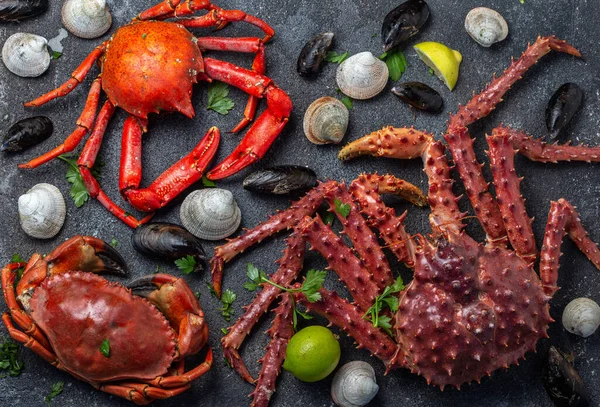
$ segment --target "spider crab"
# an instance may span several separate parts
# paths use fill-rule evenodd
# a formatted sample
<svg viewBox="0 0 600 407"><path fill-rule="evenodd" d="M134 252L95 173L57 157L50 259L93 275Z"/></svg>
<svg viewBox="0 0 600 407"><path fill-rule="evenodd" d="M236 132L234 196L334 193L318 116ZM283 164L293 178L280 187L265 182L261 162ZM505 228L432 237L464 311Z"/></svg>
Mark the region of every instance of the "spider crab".
<svg viewBox="0 0 600 407"><path fill-rule="evenodd" d="M254 244L279 231L290 228L294 230L277 270L269 278L277 284L291 286L301 271L306 241L327 260L329 266L346 286L353 299L352 303L323 288L320 301L310 303L302 293L293 294L295 301L324 316L352 336L358 344L383 361L388 369L405 367L441 388L450 385L458 387L515 363L544 336L551 320L548 303L557 287L561 241L566 233L594 264L600 269L600 253L596 244L589 239L573 206L563 199L552 202L541 251L539 276L532 267L538 255L532 230L519 189L520 180L515 173L514 156L516 150L535 161L600 161L600 148L545 144L521 132L505 127L497 127L487 139L497 198L490 193L473 150L467 126L490 113L508 90L538 59L553 49L579 57L577 49L554 37L540 37L510 67L450 118L446 139L469 198L487 237L485 245L478 243L463 231L464 212L459 211L444 145L430 134L410 128L385 128L353 142L340 151L340 160L365 154L406 159L421 156L429 182L428 197L423 196L418 188L391 175L363 174L348 186L334 181L322 183L289 208L216 249L212 260L213 284L220 290L224 264ZM389 265L371 228L377 229L386 246L398 259L414 270L414 278L399 295L399 308L395 315L392 337L362 317L376 298L394 280ZM272 394L290 333L290 304L285 298L280 304L270 334L273 338L262 361L262 367L253 396L253 405L266 405ZM251 328L281 292L277 287L267 284L222 341L225 354L235 370L247 381L255 383L237 351ZM410 236L403 227L404 214L398 215L383 203L381 194L397 194L418 205L429 203L432 233L429 238L420 235ZM346 217L334 211L352 245L351 249L318 216L311 217L325 199L333 209L336 199L351 209Z"/></svg>
<svg viewBox="0 0 600 407"><path fill-rule="evenodd" d="M131 227L136 227L150 217L138 221L117 205L103 192L90 170L95 162L107 125L116 107L122 107L129 115L123 128L119 188L122 195L134 208L144 212L152 212L166 205L181 192L199 180L216 152L220 138L219 130L213 126L195 148L163 173L148 188L140 188L142 173L142 136L147 130L149 113L178 112L190 118L195 115L191 102L192 86L199 81L218 80L241 89L250 95L242 120L232 131L240 131L254 119L259 97L267 100L267 108L252 125L238 146L227 158L208 173L207 177L214 180L228 177L263 157L287 122L292 106L290 98L265 75L265 44L274 34L273 29L265 22L240 10L224 10L205 0L166 0L141 13L129 24L119 28L108 40L96 47L71 75L70 79L57 88L24 105L28 107L42 105L56 98L67 95L82 82L97 60L102 71L92 84L84 109L77 122L77 128L56 148L18 167L23 168L34 168L76 148L90 129L91 134L78 160L78 166L89 193L112 213ZM234 21L244 21L261 29L265 34L264 38L195 37L185 28L212 27L221 28ZM251 69L245 69L230 63L202 56L204 50L245 52L256 54ZM102 89L108 98L96 116L97 109ZM206 15L180 18L202 10L207 10Z"/></svg>
<svg viewBox="0 0 600 407"><path fill-rule="evenodd" d="M184 281L167 274L157 274L141 278L131 283L129 289L94 274L104 272L125 276L125 265L120 255L104 241L90 236L75 236L62 244L45 257L35 253L27 263L10 263L2 269L2 289L9 312L3 314L2 319L13 339L22 343L51 364L102 391L125 398L139 404L148 404L154 400L172 397L190 388L191 382L206 373L212 365L212 352L209 348L204 362L187 372L184 367L184 357L199 352L207 342L208 330L202 310L196 298ZM16 270L25 267L22 276L15 288Z"/></svg>

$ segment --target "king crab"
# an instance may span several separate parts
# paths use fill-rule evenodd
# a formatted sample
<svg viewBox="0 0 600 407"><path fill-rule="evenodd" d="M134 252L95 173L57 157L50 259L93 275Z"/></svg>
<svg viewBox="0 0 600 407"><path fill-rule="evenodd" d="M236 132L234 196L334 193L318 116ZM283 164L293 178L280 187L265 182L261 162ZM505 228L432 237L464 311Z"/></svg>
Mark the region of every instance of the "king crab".
<svg viewBox="0 0 600 407"><path fill-rule="evenodd" d="M324 288L320 290L321 300L311 303L301 291L293 294L295 300L346 331L358 344L383 361L388 369L405 367L441 388L477 381L500 368L507 368L535 348L537 341L547 335L548 324L553 321L549 313L549 301L558 288L557 284L561 241L566 233L593 263L600 269L600 253L596 244L589 239L573 206L562 198L551 204L540 256L539 277L532 266L538 257L530 219L527 215L514 166L515 149L533 161L600 161L600 148L563 145L549 145L508 127L499 127L487 138L496 198L489 191L474 153L467 126L490 113L508 90L540 57L553 50L581 56L575 48L552 36L538 39L501 75L451 117L445 137L476 215L487 236L485 245L478 243L464 232L463 214L458 207L444 145L430 134L410 128L385 128L353 142L340 151L339 159L348 159L364 154L397 158L422 158L429 183L428 197L423 196L417 188L393 176L362 175L348 186L334 181L322 183L289 208L216 249L212 261L213 285L220 292L223 265L252 245L281 230L294 228L278 269L269 279L280 285L292 286L301 271L306 240L327 260L329 266L347 287L353 299L353 303ZM244 338L280 292L278 287L264 285L263 289L222 341L225 356L244 379L255 384L253 405L266 405L274 390L276 378L285 355L285 344L291 335L291 305L287 295L279 307L270 333L273 339L267 349L258 381L252 378L238 352ZM393 280L391 270L371 228L375 228L396 257L414 270L414 278L399 295L399 308L394 317L393 338L362 317L375 299ZM418 205L428 201L430 208L431 237L408 235L402 223L406 214L398 215L383 203L381 194L398 194ZM347 218L333 210L352 244L352 250L318 217L311 217L325 199L332 209L336 200L351 207Z"/></svg>
<svg viewBox="0 0 600 407"><path fill-rule="evenodd" d="M206 174L208 178L214 180L228 177L262 158L287 123L292 107L291 99L265 75L265 44L274 34L273 29L265 22L240 10L224 10L205 0L166 0L141 13L129 24L119 28L108 40L97 46L61 86L25 104L26 108L40 106L58 97L66 96L82 82L96 61L101 65L101 72L92 84L84 109L77 122L77 128L56 148L18 167L23 168L35 168L67 152L74 150L88 132L93 130L77 162L85 185L91 196L95 198L113 214L131 227L136 227L149 219L151 215L139 221L117 205L104 193L91 171L99 151L107 125L117 106L129 113L123 129L119 188L122 195L132 206L141 211L152 212L166 205L179 194L201 178L217 150L221 132L213 126L194 149L164 172L148 188L139 188L142 176L142 136L146 132L149 113L178 112L190 118L195 115L191 100L192 86L199 81L218 80L241 89L250 95L242 120L232 131L237 132L246 127L254 118L259 98L267 98L267 108L252 125L236 149L222 162ZM195 37L185 28L222 27L234 21L244 21L261 29L265 34L264 38ZM256 53L251 69L246 69L202 55L205 50ZM106 94L107 100L96 116L101 90ZM207 11L205 15L186 18L182 17L203 10Z"/></svg>

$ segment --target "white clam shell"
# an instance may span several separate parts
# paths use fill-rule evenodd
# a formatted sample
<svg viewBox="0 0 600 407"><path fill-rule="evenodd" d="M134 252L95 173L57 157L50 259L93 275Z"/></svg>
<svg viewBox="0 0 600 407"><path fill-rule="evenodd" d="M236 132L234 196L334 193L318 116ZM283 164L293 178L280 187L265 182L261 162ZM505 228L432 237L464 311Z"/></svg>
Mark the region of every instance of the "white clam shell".
<svg viewBox="0 0 600 407"><path fill-rule="evenodd" d="M109 11L105 0L65 0L61 13L62 21L66 29L76 36L82 38L90 39L99 37L108 31L112 23L112 17Z"/></svg>
<svg viewBox="0 0 600 407"><path fill-rule="evenodd" d="M570 332L585 338L591 335L597 330L600 325L600 306L592 300L587 298L577 298L570 302L564 309L562 317L562 322L565 329Z"/></svg>
<svg viewBox="0 0 600 407"><path fill-rule="evenodd" d="M211 240L219 240L229 236L235 232L241 223L241 212L231 192L227 190L216 188L208 188L194 191L188 195L182 204L180 210L180 218L183 226L191 233L200 239Z"/></svg>
<svg viewBox="0 0 600 407"><path fill-rule="evenodd" d="M345 407L358 407L366 405L374 398L378 391L379 387L376 382L376 377L373 369L370 364L362 361L353 361L342 366L334 376L331 387L331 396L333 400L338 406Z"/></svg>
<svg viewBox="0 0 600 407"><path fill-rule="evenodd" d="M50 184L42 183L34 186L24 194L19 197L18 202L18 212L22 229L30 236L41 239L48 239L54 237L60 230L64 223L66 214L66 207L64 199L58 188Z"/></svg>
<svg viewBox="0 0 600 407"><path fill-rule="evenodd" d="M347 130L349 118L349 112L345 105L340 101L331 97L323 97L314 101L307 109L304 116L303 126L306 137L314 144L336 144L341 142Z"/></svg>
<svg viewBox="0 0 600 407"><path fill-rule="evenodd" d="M484 7L479 7L471 10L467 15L465 21L465 28L468 34L479 44L485 47L489 47L493 44L504 40L508 34L508 25L505 19L497 11Z"/></svg>
<svg viewBox="0 0 600 407"><path fill-rule="evenodd" d="M352 98L362 100L372 98L381 92L386 86L388 79L389 71L385 62L374 56L369 52L363 52L354 55L344 61L338 68L336 75L336 79L338 86L343 93Z"/></svg>
<svg viewBox="0 0 600 407"><path fill-rule="evenodd" d="M13 73L22 77L36 77L44 73L48 68L50 64L50 55L47 48L48 41L43 37L34 34L26 33L15 33L8 38L5 42L2 49L2 59L7 68Z"/></svg>

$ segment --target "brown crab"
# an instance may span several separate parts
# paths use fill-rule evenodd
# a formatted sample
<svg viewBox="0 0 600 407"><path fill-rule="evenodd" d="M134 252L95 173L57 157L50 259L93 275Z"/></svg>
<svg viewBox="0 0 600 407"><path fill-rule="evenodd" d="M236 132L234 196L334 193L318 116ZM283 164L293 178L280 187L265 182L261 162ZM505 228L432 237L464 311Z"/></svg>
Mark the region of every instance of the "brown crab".
<svg viewBox="0 0 600 407"><path fill-rule="evenodd" d="M245 249L279 230L295 228L278 270L270 279L281 285L291 285L301 269L305 240L324 256L329 266L346 285L353 299L353 304L326 289L321 289L321 300L311 304L302 293L294 294L295 300L325 317L351 335L359 345L383 360L387 368L404 367L425 377L427 382L441 387L477 381L496 370L513 364L534 348L540 338L545 337L551 319L548 303L557 286L561 240L566 233L595 265L600 269L600 253L596 244L589 239L574 208L564 199L552 202L540 255L540 277L533 269L537 253L530 219L527 215L514 166L515 149L535 161L600 161L600 148L546 144L507 127L497 127L487 139L497 199L490 194L474 152L466 126L489 114L507 91L531 65L551 50L580 55L575 48L552 36L538 39L501 75L450 118L446 139L469 198L487 237L485 245L475 241L463 231L463 217L452 189L452 181L444 145L430 134L410 128L385 128L355 141L341 150L339 159L348 159L364 154L397 158L421 157L429 180L428 201L430 208L431 237L407 235L402 223L405 214L400 216L383 204L381 193L398 193L418 204L422 201L418 189L392 176L362 175L348 187L333 181L321 184L288 209L216 249L212 263L215 286L219 289L223 264ZM362 317L376 298L393 280L391 270L370 227L378 229L388 248L403 262L414 270L414 279L400 294L392 337ZM266 286L222 341L226 356L244 379L253 382L237 351L250 329L279 293L278 287ZM269 347L253 397L255 405L265 405L274 389L275 380L285 353L285 346L279 345L276 351ZM350 205L348 217L336 213L353 248L349 248L319 217L310 218L324 199ZM291 325L290 317L283 325L280 310L277 319L277 329ZM275 328L272 336L281 343Z"/></svg>

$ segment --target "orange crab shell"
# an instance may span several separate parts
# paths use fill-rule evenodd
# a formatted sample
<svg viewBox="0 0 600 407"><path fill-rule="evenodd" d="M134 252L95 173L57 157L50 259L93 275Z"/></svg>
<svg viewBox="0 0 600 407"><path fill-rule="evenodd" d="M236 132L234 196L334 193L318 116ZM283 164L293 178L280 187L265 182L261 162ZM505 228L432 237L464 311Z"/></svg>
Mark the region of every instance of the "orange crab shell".
<svg viewBox="0 0 600 407"><path fill-rule="evenodd" d="M158 21L138 21L118 29L111 39L102 60L102 87L111 102L137 117L146 118L150 112L158 113L162 111L179 112L190 118L194 116L194 110L191 101L192 87L198 80L198 74L205 72L201 51L196 44L196 38L186 29L177 23ZM163 58L156 58L159 54Z"/></svg>

